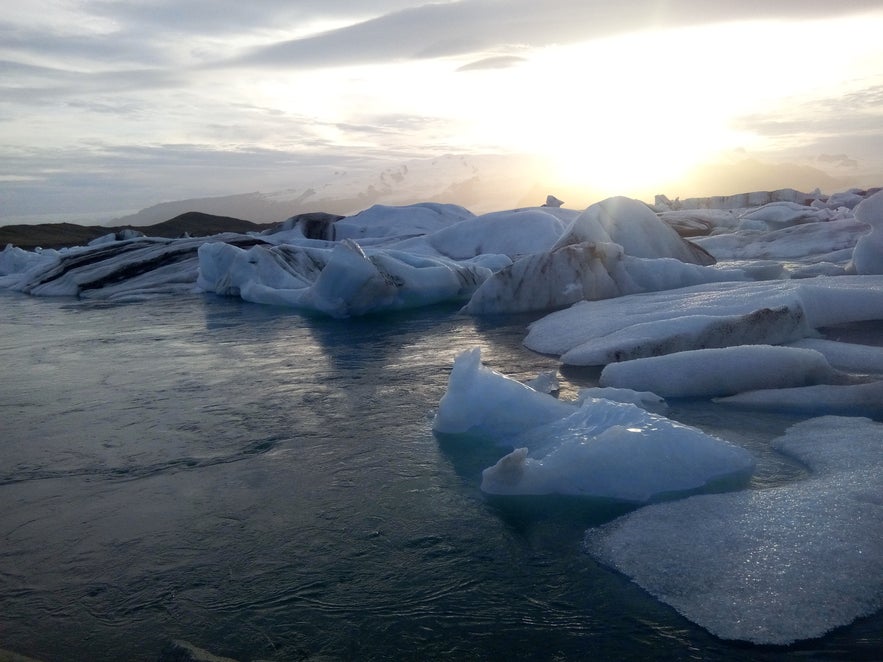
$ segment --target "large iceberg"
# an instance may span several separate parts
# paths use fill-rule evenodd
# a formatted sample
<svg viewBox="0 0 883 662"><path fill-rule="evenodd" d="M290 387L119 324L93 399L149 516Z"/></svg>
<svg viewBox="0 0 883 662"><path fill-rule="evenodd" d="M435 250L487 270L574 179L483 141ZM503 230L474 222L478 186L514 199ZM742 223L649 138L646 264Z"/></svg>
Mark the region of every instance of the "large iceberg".
<svg viewBox="0 0 883 662"><path fill-rule="evenodd" d="M199 266L198 250L206 243L215 243L241 248L263 243L259 238L238 234L223 234L208 238L193 238L171 239L141 237L101 242L90 246L40 252L35 259L20 261L20 269L6 274L0 282L0 286L37 296L72 296L116 300L132 300L158 295L180 294L194 292Z"/></svg>
<svg viewBox="0 0 883 662"><path fill-rule="evenodd" d="M592 205L575 218L551 248L535 243L531 254L500 270L481 285L463 310L471 314L489 314L523 312L559 308L583 300L606 299L636 292L655 291L714 281L747 280L748 276L741 270L719 270L708 267L716 261L709 253L683 239L643 203L617 196Z"/></svg>
<svg viewBox="0 0 883 662"><path fill-rule="evenodd" d="M861 418L824 417L795 424L773 446L807 465L813 473L805 480L778 487L728 494L700 495L676 502L648 506L599 528L588 530L585 541L587 550L599 560L630 577L644 589L717 636L763 644L784 644L815 637L883 608L883 425Z"/></svg>
<svg viewBox="0 0 883 662"><path fill-rule="evenodd" d="M206 243L199 249L200 269L197 285L204 291L237 296L255 303L282 305L323 313L335 318L428 305L440 302L467 299L481 282L491 275L491 270L477 263L459 262L443 258L421 256L400 251L364 249L352 240L345 240L328 247L286 245L274 246L255 246L246 250L223 243Z"/></svg>
<svg viewBox="0 0 883 662"><path fill-rule="evenodd" d="M579 404L562 402L481 365L478 348L458 355L433 424L438 434L467 434L477 443L488 442L515 448L483 472L481 490L492 495L564 495L641 504L698 491L729 489L741 486L752 474L755 464L752 455L744 449L629 403L585 396Z"/></svg>

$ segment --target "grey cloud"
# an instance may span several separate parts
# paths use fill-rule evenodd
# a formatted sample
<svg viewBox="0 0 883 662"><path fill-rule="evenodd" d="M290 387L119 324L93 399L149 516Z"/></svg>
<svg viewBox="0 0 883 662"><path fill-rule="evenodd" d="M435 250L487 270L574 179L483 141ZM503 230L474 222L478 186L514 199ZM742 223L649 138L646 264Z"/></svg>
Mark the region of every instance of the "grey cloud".
<svg viewBox="0 0 883 662"><path fill-rule="evenodd" d="M41 30L29 29L0 22L0 41L7 53L16 53L18 59L37 58L44 63L48 57L74 68L76 62L88 62L119 67L129 65L144 66L145 62L159 65L171 62L170 56L159 39L142 31L130 33L119 31L99 35L71 34L61 35Z"/></svg>
<svg viewBox="0 0 883 662"><path fill-rule="evenodd" d="M32 180L0 181L0 196L4 201L0 224L15 222L15 218L33 214L71 213L131 209L155 204L157 200L222 195L247 191L281 189L292 185L292 172L317 167L345 167L358 159L358 155L253 148L230 150L187 144L166 144L147 146L117 146L93 142L80 144L70 149L29 149L5 154L0 166L0 175L13 174L34 178Z"/></svg>
<svg viewBox="0 0 883 662"><path fill-rule="evenodd" d="M27 65L11 62L1 62L0 73L6 74L4 83L0 83L0 100L5 103L34 103L49 100L69 99L105 93L119 94L128 92L180 87L185 86L185 80L182 75L165 70L156 69L138 70L124 70L90 73Z"/></svg>
<svg viewBox="0 0 883 662"><path fill-rule="evenodd" d="M774 115L751 115L743 117L736 123L737 128L749 130L765 136L826 135L877 134L883 133L881 119L883 115L883 86L872 86L867 88L846 94L817 99L813 101L790 107L787 112Z"/></svg>
<svg viewBox="0 0 883 662"><path fill-rule="evenodd" d="M87 9L94 15L113 20L133 31L138 29L157 30L173 34L187 33L204 34L231 34L257 29L285 29L310 20L375 16L405 8L413 4L407 0L380 0L372 2L361 0L254 0L247 2L236 0L156 0L149 3L127 2L111 2L101 0L87 4Z"/></svg>
<svg viewBox="0 0 883 662"><path fill-rule="evenodd" d="M613 4L605 0L548 0L541 4L533 0L464 0L460 2L424 5L400 10L347 27L308 37L278 43L259 48L229 63L248 66L304 67L327 66L454 55L512 46L539 46L557 43L567 43L607 35L660 27L692 26L732 20L783 19L791 20L841 15L880 8L877 0L844 0L835 4L825 0L769 0L765 2L747 2L743 0L673 0L661 6L658 0L629 0Z"/></svg>

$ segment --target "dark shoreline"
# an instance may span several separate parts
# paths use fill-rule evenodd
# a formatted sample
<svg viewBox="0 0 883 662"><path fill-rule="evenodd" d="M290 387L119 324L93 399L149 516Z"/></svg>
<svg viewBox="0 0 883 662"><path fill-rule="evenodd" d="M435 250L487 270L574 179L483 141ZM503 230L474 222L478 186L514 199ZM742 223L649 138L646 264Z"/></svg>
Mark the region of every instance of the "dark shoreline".
<svg viewBox="0 0 883 662"><path fill-rule="evenodd" d="M98 237L127 230L134 230L153 237L177 238L187 234L191 236L208 236L225 232L242 233L260 231L270 228L273 224L259 224L246 220L197 212L187 212L167 221L148 226L87 226L70 223L53 223L33 225L22 224L10 225L0 227L0 249L9 244L28 250L39 248L55 249L67 247L85 245Z"/></svg>

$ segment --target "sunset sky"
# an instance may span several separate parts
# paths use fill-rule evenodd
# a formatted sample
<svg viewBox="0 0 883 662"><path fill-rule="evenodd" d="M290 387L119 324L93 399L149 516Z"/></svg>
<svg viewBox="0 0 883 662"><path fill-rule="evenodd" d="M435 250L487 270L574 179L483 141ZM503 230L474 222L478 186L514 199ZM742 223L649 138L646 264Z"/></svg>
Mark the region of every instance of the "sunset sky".
<svg viewBox="0 0 883 662"><path fill-rule="evenodd" d="M818 184L883 185L883 7L878 0L622 0L616 3L597 0L467 0L427 3L392 0L164 0L136 2L105 0L31 0L6 7L0 19L0 224L16 222L24 215L137 209L164 200L288 188L305 169L456 154L532 154L548 159L548 181L640 197L654 191L688 196L716 193L694 177L704 163L731 164L745 160L818 174Z"/></svg>

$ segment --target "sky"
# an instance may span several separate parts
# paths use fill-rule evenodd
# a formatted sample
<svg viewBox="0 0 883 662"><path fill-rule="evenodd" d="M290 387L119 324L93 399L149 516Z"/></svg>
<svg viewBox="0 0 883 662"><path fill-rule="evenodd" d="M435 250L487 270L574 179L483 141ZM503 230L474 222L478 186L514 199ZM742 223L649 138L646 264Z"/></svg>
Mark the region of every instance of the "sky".
<svg viewBox="0 0 883 662"><path fill-rule="evenodd" d="M31 0L6 7L0 17L0 225L35 215L136 210L161 201L290 188L303 173L322 168L364 167L449 154L506 154L542 157L544 181L608 194L689 196L736 193L741 185L762 188L818 186L824 190L883 185L883 6L878 0L533 0L463 0L426 3L397 0L144 0Z"/></svg>

